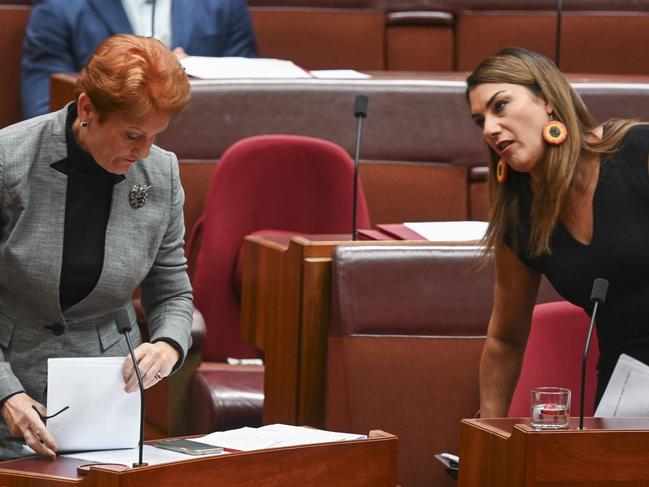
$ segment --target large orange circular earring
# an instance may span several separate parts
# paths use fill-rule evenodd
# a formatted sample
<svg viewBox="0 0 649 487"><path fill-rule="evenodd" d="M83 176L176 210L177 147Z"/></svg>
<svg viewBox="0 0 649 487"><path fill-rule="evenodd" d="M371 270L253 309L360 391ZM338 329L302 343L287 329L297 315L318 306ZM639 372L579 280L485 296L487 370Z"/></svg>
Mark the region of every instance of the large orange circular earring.
<svg viewBox="0 0 649 487"><path fill-rule="evenodd" d="M565 141L567 137L568 132L566 126L562 123L558 121L554 120L549 120L544 126L542 134L545 141L550 144L555 145L559 145Z"/></svg>
<svg viewBox="0 0 649 487"><path fill-rule="evenodd" d="M498 183L502 185L506 182L508 174L508 167L504 160L500 159L496 167L496 179Z"/></svg>

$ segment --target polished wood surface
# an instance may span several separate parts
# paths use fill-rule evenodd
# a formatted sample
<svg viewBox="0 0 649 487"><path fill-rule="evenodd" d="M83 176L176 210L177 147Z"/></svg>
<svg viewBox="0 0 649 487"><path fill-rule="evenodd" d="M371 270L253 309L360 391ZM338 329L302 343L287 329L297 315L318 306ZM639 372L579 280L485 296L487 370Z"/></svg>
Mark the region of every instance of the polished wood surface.
<svg viewBox="0 0 649 487"><path fill-rule="evenodd" d="M463 487L482 486L550 486L557 487L603 485L629 486L649 485L649 463L646 458L649 447L649 418L585 418L584 430L578 430L578 418L572 418L569 430L558 431L536 431L529 426L529 420L525 418L508 418L504 419L463 419L460 429L460 473L458 486Z"/></svg>
<svg viewBox="0 0 649 487"><path fill-rule="evenodd" d="M200 458L190 457L185 461L126 470L121 472L99 466L91 468L84 478L77 473L77 468L88 462L66 458L59 458L53 461L39 458L30 458L0 463L0 485L11 487L56 487L70 485L112 487L130 486L139 487L176 487L182 485L198 485L244 487L282 487L291 485L322 486L394 487L396 481L397 437L381 431L372 431L368 440L353 441L235 453L214 457Z"/></svg>

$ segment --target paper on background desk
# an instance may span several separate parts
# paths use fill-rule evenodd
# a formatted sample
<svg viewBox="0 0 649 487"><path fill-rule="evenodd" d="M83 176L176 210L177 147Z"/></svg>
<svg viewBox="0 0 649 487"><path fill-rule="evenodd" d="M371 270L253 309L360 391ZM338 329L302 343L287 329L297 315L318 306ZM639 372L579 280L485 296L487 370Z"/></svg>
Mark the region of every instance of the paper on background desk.
<svg viewBox="0 0 649 487"><path fill-rule="evenodd" d="M488 222L478 221L445 221L441 222L410 222L404 223L404 226L414 231L426 239L432 241L442 242L469 241L480 241L484 236L488 226Z"/></svg>
<svg viewBox="0 0 649 487"><path fill-rule="evenodd" d="M355 70L349 69L336 69L334 70L311 70L309 71L312 76L319 79L371 79L372 76Z"/></svg>
<svg viewBox="0 0 649 487"><path fill-rule="evenodd" d="M616 365L606 389L595 412L594 417L649 417L649 381L649 366L625 354L621 354Z"/></svg>
<svg viewBox="0 0 649 487"><path fill-rule="evenodd" d="M289 79L312 78L307 72L290 61L266 58L220 57L191 56L180 60L188 75L202 79Z"/></svg>
<svg viewBox="0 0 649 487"><path fill-rule="evenodd" d="M96 450L137 447L139 440L140 392L127 394L124 390L124 382L120 371L125 357L94 357L92 358L58 358L48 359L48 375L47 406L49 414L54 414L69 405L68 410L47 421L47 427L56 440L60 451Z"/></svg>

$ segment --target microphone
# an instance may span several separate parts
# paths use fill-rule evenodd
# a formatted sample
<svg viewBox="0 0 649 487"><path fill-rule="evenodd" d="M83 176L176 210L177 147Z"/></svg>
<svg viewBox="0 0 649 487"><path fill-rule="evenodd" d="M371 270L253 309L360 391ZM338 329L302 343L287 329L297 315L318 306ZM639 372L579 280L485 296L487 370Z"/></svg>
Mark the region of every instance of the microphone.
<svg viewBox="0 0 649 487"><path fill-rule="evenodd" d="M128 333L132 330L130 319L126 310L122 308L115 313L114 319L118 332L125 336L130 355L131 356L138 382L140 391L140 427L139 450L139 463L133 463L133 467L147 466L148 464L143 462L144 421L144 388L140 372Z"/></svg>
<svg viewBox="0 0 649 487"><path fill-rule="evenodd" d="M362 129L362 122L365 117L367 117L368 103L368 97L364 95L358 95L355 97L354 108L354 115L357 119L356 143L355 147L354 170L353 197L353 208L352 231L352 240L355 241L357 236L357 216L358 194L359 161L360 146Z"/></svg>
<svg viewBox="0 0 649 487"><path fill-rule="evenodd" d="M607 280L602 278L597 278L594 280L590 299L593 304L593 309L585 346L583 355L581 375L581 390L580 405L579 430L583 430L585 395L585 383L587 356L588 352L598 307L601 303L603 305L605 301L609 284Z"/></svg>
<svg viewBox="0 0 649 487"><path fill-rule="evenodd" d="M560 56L561 34L561 26L563 6L563 0L557 0L557 17L556 40L556 51L555 56L557 69L560 67Z"/></svg>

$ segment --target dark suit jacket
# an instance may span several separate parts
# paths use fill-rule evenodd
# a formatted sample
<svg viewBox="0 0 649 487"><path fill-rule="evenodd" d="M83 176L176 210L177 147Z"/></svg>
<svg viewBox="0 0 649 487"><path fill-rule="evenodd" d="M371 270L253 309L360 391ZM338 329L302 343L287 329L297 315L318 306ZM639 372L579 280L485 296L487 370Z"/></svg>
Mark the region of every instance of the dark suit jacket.
<svg viewBox="0 0 649 487"><path fill-rule="evenodd" d="M22 105L24 118L28 118L49 112L50 75L57 72L76 72L80 70L100 42L105 38L113 34L133 32L120 0L42 0L33 6L24 42L22 68ZM172 48L181 47L190 55L213 56L235 56L256 57L256 45L253 31L245 0L172 0Z"/></svg>

